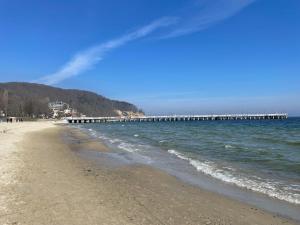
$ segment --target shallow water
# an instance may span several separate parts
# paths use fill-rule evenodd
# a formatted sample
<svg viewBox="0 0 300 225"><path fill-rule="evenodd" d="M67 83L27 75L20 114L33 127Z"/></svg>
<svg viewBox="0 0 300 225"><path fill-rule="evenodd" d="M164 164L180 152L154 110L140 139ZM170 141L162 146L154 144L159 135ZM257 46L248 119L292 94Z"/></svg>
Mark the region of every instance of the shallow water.
<svg viewBox="0 0 300 225"><path fill-rule="evenodd" d="M249 201L260 202L262 198L269 197L275 200L280 200L283 204L287 203L296 206L296 212L300 203L300 118L292 118L285 120L239 121L212 121L178 122L163 122L155 123L151 122L92 124L79 125L84 129L88 130L90 134L98 137L116 151L109 157L113 155L127 163L139 163L152 165L165 170L170 173L194 184L207 185L203 180L211 182L219 181L219 186L226 185L235 188L234 194ZM247 191L249 196L239 193L239 189ZM251 191L260 195L253 197ZM211 185L206 188L211 189ZM214 191L221 192L219 189Z"/></svg>

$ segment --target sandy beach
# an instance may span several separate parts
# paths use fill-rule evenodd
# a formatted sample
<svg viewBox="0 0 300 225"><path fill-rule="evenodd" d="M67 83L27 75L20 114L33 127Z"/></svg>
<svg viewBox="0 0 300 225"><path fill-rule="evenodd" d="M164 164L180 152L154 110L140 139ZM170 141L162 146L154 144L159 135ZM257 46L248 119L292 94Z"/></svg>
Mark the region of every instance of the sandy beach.
<svg viewBox="0 0 300 225"><path fill-rule="evenodd" d="M69 225L124 224L261 224L299 224L298 222L283 218L264 211L257 208L199 188L184 183L172 176L153 168L140 165L136 165L117 167L109 167L97 164L92 160L82 159L77 152L86 149L90 151L109 152L107 147L75 129L55 125L51 122L26 122L12 124L0 123L0 221L1 225L12 224L33 225L54 224ZM66 134L73 140L72 144L68 144L64 139Z"/></svg>

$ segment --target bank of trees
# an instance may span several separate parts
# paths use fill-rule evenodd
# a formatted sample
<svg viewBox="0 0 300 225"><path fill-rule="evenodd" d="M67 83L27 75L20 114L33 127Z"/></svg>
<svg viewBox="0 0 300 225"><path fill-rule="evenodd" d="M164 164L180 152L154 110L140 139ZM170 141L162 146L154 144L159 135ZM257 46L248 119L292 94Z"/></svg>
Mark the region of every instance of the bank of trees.
<svg viewBox="0 0 300 225"><path fill-rule="evenodd" d="M32 117L47 116L51 114L51 113L48 107L48 105L46 101L41 101L36 99L22 98L17 98L12 92L11 96L9 90L3 90L1 91L0 92L0 111L3 111L4 114L8 116L25 117L29 117L34 118Z"/></svg>
<svg viewBox="0 0 300 225"><path fill-rule="evenodd" d="M138 113L139 111L135 105L121 101L111 100L95 93L78 90L69 90L38 84L14 82L12 83L0 83L0 110L4 111L7 115L12 116L34 117L38 117L41 115L49 115L52 113L49 111L48 102L62 101L70 105L71 108L77 109L78 112L88 116L117 116L116 110Z"/></svg>

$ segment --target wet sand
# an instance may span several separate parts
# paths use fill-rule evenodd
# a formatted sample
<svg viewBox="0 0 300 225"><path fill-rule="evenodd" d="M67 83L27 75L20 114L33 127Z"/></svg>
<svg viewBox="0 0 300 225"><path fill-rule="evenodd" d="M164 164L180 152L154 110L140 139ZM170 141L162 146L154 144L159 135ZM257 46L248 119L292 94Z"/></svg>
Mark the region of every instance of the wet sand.
<svg viewBox="0 0 300 225"><path fill-rule="evenodd" d="M0 154L0 224L60 224L64 225L122 224L240 224L299 224L294 221L279 217L251 206L214 193L208 192L184 183L169 175L153 168L139 165L116 167L112 168L96 164L92 161L81 158L77 153L81 149L104 152L110 151L107 147L76 130L47 123L41 122L37 123L25 123L18 125L0 124L0 141L1 145ZM72 144L68 144L64 139L66 133L74 140ZM3 132L5 126L7 131Z"/></svg>

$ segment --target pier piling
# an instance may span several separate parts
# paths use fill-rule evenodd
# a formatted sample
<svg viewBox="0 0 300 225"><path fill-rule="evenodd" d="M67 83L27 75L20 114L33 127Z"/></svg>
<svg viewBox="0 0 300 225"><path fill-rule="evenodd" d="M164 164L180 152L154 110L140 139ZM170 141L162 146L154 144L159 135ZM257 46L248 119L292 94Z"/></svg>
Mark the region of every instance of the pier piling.
<svg viewBox="0 0 300 225"><path fill-rule="evenodd" d="M78 117L66 118L67 122L71 124L92 123L120 122L159 122L192 121L196 121L215 120L217 121L222 120L278 120L287 119L288 115L285 113L281 113L277 114L242 114L220 115L188 115L156 116L152 116L130 117L132 118L126 117L87 117L81 118L83 117Z"/></svg>

